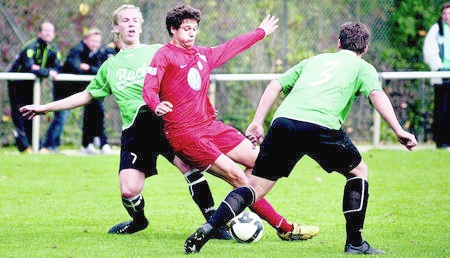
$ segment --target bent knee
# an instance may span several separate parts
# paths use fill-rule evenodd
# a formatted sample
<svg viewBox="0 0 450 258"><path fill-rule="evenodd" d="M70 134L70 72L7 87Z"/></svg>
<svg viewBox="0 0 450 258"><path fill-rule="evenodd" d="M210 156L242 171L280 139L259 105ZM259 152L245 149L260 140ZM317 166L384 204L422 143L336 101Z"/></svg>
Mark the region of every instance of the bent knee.
<svg viewBox="0 0 450 258"><path fill-rule="evenodd" d="M136 170L126 169L127 170L122 170L119 174L119 182L121 194L126 198L130 198L135 196L141 193L142 191L144 186L145 176L143 173Z"/></svg>
<svg viewBox="0 0 450 258"><path fill-rule="evenodd" d="M242 171L238 171L240 172L235 172L229 173L226 180L235 188L244 186L248 185L248 178L244 172Z"/></svg>
<svg viewBox="0 0 450 258"><path fill-rule="evenodd" d="M120 186L121 195L126 198L130 198L135 196L141 193L142 192L142 188L137 186L138 185L126 184L121 183Z"/></svg>
<svg viewBox="0 0 450 258"><path fill-rule="evenodd" d="M362 161L358 164L358 166L354 168L354 169L349 172L351 178L352 177L359 177L364 179L367 180L368 176L368 167L364 160L360 160Z"/></svg>
<svg viewBox="0 0 450 258"><path fill-rule="evenodd" d="M123 189L121 192L122 196L125 198L131 198L139 194L141 192L135 191L130 190L132 189Z"/></svg>

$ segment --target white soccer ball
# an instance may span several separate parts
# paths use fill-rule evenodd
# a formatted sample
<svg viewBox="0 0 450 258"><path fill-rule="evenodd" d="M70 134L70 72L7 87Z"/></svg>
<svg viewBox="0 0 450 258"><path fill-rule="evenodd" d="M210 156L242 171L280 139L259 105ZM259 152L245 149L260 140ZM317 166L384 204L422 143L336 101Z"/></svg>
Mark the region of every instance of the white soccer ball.
<svg viewBox="0 0 450 258"><path fill-rule="evenodd" d="M264 230L263 222L259 216L255 213L249 211L245 211L235 217L230 221L230 225L229 229L230 233L235 240L241 243L248 243L255 242L259 241L263 234Z"/></svg>

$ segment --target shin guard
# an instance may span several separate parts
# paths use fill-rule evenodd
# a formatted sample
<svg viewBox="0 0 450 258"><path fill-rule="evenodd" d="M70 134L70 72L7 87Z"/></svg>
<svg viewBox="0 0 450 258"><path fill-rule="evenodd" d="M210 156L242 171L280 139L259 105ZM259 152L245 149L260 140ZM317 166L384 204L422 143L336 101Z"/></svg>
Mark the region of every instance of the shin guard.
<svg viewBox="0 0 450 258"><path fill-rule="evenodd" d="M185 174L184 176L186 180L189 185L189 190L192 198L197 205L201 211L207 221L211 216L214 211L214 200L211 193L209 185L203 173L196 169L193 169Z"/></svg>
<svg viewBox="0 0 450 258"><path fill-rule="evenodd" d="M142 194L139 194L135 196L130 198L126 198L122 196L122 203L125 208L130 216L134 219L138 220L142 218L145 218L144 212L145 202L143 197Z"/></svg>
<svg viewBox="0 0 450 258"><path fill-rule="evenodd" d="M351 244L355 246L361 245L363 240L361 234L362 229L363 229L369 194L368 193L368 182L362 178L356 177L349 179L346 184L344 190L342 210L346 220L347 244Z"/></svg>
<svg viewBox="0 0 450 258"><path fill-rule="evenodd" d="M207 222L214 227L223 225L229 222L233 218L237 215L244 211L248 206L252 205L255 201L255 194L252 188L248 187L241 187L233 190L228 194L219 206L215 213Z"/></svg>

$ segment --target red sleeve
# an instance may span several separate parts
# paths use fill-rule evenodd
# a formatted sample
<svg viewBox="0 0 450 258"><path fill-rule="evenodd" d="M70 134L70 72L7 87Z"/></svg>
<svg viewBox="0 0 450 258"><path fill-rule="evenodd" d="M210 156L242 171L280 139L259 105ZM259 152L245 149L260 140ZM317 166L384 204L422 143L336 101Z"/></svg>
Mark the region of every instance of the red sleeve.
<svg viewBox="0 0 450 258"><path fill-rule="evenodd" d="M239 36L228 41L220 45L211 48L211 55L213 62L212 66L215 68L220 66L225 63L229 60L250 47L265 37L265 33L263 29L258 28L253 31Z"/></svg>
<svg viewBox="0 0 450 258"><path fill-rule="evenodd" d="M160 84L165 71L166 66L164 60L163 55L158 51L154 56L147 71L146 78L145 76L144 82L142 96L145 102L149 108L154 112L156 108L160 103L159 94L160 88Z"/></svg>

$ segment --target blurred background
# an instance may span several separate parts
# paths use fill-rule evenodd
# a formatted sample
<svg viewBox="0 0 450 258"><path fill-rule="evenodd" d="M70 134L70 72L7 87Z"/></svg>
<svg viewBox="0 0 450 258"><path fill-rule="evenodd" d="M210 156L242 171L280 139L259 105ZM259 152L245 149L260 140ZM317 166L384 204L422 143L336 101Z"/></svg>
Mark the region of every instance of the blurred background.
<svg viewBox="0 0 450 258"><path fill-rule="evenodd" d="M198 0L184 2L203 11L197 41L198 45L214 46L257 27L268 13L280 18L280 28L272 35L214 71L214 74L282 73L303 59L322 52L336 51L339 27L343 23L349 21L361 21L370 27L372 35L369 51L363 58L374 65L379 72L392 71L428 71L422 59L422 45L426 32L439 17L441 1L427 0L320 0L261 0L255 1L229 0L223 1ZM50 1L21 0L3 0L0 5L1 12L0 17L0 65L1 71L6 73L25 42L36 37L39 26L46 19L57 25L55 42L63 56L67 55L69 49L80 41L83 31L95 26L103 31L103 44L113 40L112 25L112 12L122 4L133 4L140 7L144 17L142 43L166 43L170 40L165 25L165 13L181 1L146 1L142 0L132 1L95 0L85 1L56 0ZM433 91L427 79L414 80L396 80L386 81L384 88L391 98L402 124L410 131L415 133L421 142L432 141L432 129ZM215 104L220 113L218 119L244 130L250 121L260 97L268 81L215 81ZM373 131L373 110L364 97L358 97L344 128L354 141L362 144L371 143ZM14 142L6 82L0 80L0 107L2 118L0 122L0 146L12 146ZM62 137L62 146L79 147L81 143L82 107L72 111ZM113 96L105 100L107 132L110 144L118 145L120 141L121 121ZM51 82L43 80L42 104L52 100ZM395 143L395 136L382 124L381 143ZM53 115L41 116L41 139L45 133Z"/></svg>

